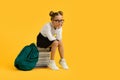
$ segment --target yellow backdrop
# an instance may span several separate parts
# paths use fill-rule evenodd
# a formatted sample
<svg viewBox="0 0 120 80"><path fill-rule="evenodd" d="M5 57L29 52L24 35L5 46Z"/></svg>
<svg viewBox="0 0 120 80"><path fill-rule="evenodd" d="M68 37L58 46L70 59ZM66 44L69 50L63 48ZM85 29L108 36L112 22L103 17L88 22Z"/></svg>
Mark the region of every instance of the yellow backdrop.
<svg viewBox="0 0 120 80"><path fill-rule="evenodd" d="M120 80L120 27L120 4L119 0L3 0L1 1L0 2L0 80ZM47 68L40 68L34 69L31 71L20 71L16 69L13 65L16 57L24 46L36 41L36 37L39 32L44 24L50 21L49 13L51 10L56 11L61 10L64 12L64 16L65 22L63 28L63 39L65 51L65 57L67 61L70 68L69 70L64 70L60 68L61 69L58 71L53 71ZM59 55L57 51L55 59L57 63L59 67L61 66L58 64L59 59Z"/></svg>

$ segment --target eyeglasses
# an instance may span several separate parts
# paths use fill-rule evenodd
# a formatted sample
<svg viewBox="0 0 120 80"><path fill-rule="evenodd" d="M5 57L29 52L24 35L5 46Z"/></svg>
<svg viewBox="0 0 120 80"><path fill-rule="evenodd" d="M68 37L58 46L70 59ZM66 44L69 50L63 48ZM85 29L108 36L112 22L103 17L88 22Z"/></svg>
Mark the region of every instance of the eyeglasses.
<svg viewBox="0 0 120 80"><path fill-rule="evenodd" d="M64 20L64 19L59 20L58 19L54 20L52 20L59 23L62 22L63 24Z"/></svg>

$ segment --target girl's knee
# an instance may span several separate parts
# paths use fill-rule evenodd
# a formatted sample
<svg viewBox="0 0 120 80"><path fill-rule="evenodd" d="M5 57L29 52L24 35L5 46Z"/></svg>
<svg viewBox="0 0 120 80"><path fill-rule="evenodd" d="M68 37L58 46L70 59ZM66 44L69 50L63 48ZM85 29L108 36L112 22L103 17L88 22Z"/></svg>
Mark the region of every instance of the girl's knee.
<svg viewBox="0 0 120 80"><path fill-rule="evenodd" d="M58 46L59 42L55 40L53 43L54 46Z"/></svg>
<svg viewBox="0 0 120 80"><path fill-rule="evenodd" d="M63 44L61 40L59 42L58 40L58 45L62 45Z"/></svg>

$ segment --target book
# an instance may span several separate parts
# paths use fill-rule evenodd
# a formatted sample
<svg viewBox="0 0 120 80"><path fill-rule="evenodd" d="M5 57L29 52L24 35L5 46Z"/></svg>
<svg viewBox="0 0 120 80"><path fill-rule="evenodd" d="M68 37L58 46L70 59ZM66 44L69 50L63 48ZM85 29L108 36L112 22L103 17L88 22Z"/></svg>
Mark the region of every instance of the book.
<svg viewBox="0 0 120 80"><path fill-rule="evenodd" d="M50 49L39 49L40 51L39 52L39 56L38 61L36 65L36 67L43 67L46 66L44 67L48 66L48 65L50 58L50 51L47 51Z"/></svg>

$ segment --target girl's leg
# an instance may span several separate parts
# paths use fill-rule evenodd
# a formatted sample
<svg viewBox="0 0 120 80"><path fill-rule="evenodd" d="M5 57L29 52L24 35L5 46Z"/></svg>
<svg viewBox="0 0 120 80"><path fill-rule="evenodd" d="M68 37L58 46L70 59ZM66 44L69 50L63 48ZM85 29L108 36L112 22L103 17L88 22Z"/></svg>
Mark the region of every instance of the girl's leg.
<svg viewBox="0 0 120 80"><path fill-rule="evenodd" d="M56 65L55 61L54 60L56 50L58 46L58 41L54 41L50 47L51 47L51 58L48 66L53 70L58 70L59 69Z"/></svg>
<svg viewBox="0 0 120 80"><path fill-rule="evenodd" d="M54 60L56 50L58 46L58 41L54 41L50 47L51 47L51 60Z"/></svg>
<svg viewBox="0 0 120 80"><path fill-rule="evenodd" d="M58 41L58 47L59 53L61 58L59 62L61 66L65 69L68 69L68 66L64 58L64 50L62 41L60 41L62 40Z"/></svg>
<svg viewBox="0 0 120 80"><path fill-rule="evenodd" d="M64 49L62 41L60 41L62 40L58 41L58 49L61 59L64 58Z"/></svg>

